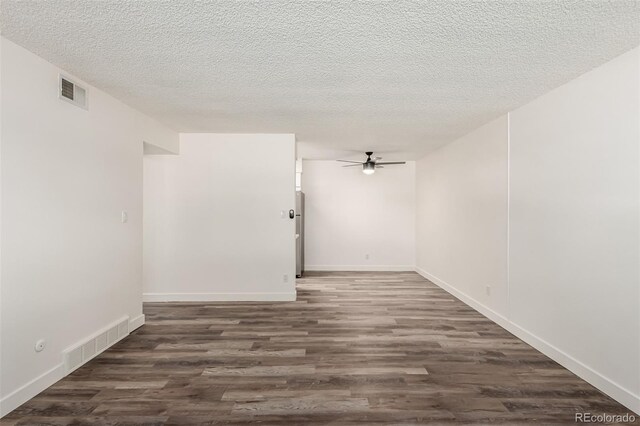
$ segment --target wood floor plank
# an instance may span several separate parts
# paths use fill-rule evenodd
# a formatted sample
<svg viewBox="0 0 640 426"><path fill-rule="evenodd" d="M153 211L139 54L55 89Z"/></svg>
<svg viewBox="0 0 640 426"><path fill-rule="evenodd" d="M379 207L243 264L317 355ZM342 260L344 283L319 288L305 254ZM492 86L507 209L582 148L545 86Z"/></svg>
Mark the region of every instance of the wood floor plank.
<svg viewBox="0 0 640 426"><path fill-rule="evenodd" d="M144 307L146 325L1 420L1 425L68 424L140 425L243 424L281 425L286 424L502 424L506 425L551 424L574 424L575 412L625 414L627 409L425 279L412 272L311 272L298 281L297 302L147 303Z"/></svg>

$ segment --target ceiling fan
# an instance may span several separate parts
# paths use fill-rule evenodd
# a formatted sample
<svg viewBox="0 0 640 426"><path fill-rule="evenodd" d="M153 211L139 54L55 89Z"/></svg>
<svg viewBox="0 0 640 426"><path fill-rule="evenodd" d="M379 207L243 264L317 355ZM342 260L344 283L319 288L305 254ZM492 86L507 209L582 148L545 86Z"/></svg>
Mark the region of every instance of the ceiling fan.
<svg viewBox="0 0 640 426"><path fill-rule="evenodd" d="M353 163L342 167L362 166L362 170L364 174L370 175L374 173L377 168L383 168L384 165L388 165L407 164L404 161L400 162L380 162L382 159L382 157L373 157L372 159L373 152L365 152L368 158L364 162L345 160L335 160L340 162Z"/></svg>

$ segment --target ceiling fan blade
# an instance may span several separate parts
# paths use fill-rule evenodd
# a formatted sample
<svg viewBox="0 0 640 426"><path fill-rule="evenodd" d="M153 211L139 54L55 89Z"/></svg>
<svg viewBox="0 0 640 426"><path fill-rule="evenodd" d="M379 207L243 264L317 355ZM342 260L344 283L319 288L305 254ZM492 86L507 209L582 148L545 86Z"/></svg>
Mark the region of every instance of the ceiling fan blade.
<svg viewBox="0 0 640 426"><path fill-rule="evenodd" d="M339 162L355 163L359 164L363 164L363 162L356 161L344 160L335 160Z"/></svg>
<svg viewBox="0 0 640 426"><path fill-rule="evenodd" d="M354 164L344 165L341 167L347 167L362 166L362 163L357 163L359 164Z"/></svg>
<svg viewBox="0 0 640 426"><path fill-rule="evenodd" d="M389 165L402 164L406 164L406 162L402 161L404 162L384 162L376 163L376 165Z"/></svg>
<svg viewBox="0 0 640 426"><path fill-rule="evenodd" d="M373 163L374 162L377 162L383 159L381 158L383 157L376 157L372 158Z"/></svg>

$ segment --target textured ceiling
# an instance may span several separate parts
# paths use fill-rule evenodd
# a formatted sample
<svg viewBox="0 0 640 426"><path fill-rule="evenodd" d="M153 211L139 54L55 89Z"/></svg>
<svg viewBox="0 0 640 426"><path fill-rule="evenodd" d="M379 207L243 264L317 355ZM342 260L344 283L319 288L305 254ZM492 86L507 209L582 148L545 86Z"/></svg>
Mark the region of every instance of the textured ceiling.
<svg viewBox="0 0 640 426"><path fill-rule="evenodd" d="M344 154L345 150L389 152L384 158L403 156L415 158L530 100L640 44L640 3L636 1L415 1L365 2L343 1L208 1L1 1L1 29L4 36L181 132L289 132L297 134L300 155L321 159Z"/></svg>

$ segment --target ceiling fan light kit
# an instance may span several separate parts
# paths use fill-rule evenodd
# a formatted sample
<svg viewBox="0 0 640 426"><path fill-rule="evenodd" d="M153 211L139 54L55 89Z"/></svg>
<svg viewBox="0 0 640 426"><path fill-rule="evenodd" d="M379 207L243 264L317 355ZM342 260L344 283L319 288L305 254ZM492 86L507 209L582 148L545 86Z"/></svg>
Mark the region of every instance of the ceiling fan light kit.
<svg viewBox="0 0 640 426"><path fill-rule="evenodd" d="M374 152L364 152L367 157L365 162L346 160L335 160L339 162L353 163L342 167L350 167L362 165L362 170L364 174L369 175L374 174L377 168L383 168L383 165L392 165L407 164L403 161L399 162L380 162L382 159L382 157L377 157L371 158Z"/></svg>
<svg viewBox="0 0 640 426"><path fill-rule="evenodd" d="M371 175L371 174L375 173L375 163L371 162L367 162L362 165L363 169L363 173L367 175Z"/></svg>

